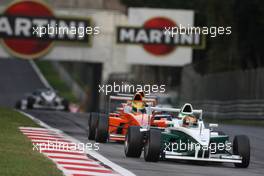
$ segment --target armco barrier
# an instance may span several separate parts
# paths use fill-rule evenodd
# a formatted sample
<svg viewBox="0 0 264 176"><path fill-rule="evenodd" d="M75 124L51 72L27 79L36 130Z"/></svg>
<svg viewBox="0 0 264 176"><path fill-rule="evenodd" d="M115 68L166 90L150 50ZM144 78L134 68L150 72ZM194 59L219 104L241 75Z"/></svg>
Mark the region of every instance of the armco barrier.
<svg viewBox="0 0 264 176"><path fill-rule="evenodd" d="M194 104L195 108L201 108L205 111L204 116L211 118L221 118L244 119L264 119L264 68L260 68L256 69L243 71L244 70L232 71L228 72L205 75L201 75L194 70L192 65L189 65L183 68L181 83L180 94L181 103L189 102Z"/></svg>
<svg viewBox="0 0 264 176"><path fill-rule="evenodd" d="M251 120L258 119L263 119L264 121L264 100L236 100L234 101L194 101L193 104L194 108L200 108L204 110L204 117L208 118L221 119L253 119Z"/></svg>

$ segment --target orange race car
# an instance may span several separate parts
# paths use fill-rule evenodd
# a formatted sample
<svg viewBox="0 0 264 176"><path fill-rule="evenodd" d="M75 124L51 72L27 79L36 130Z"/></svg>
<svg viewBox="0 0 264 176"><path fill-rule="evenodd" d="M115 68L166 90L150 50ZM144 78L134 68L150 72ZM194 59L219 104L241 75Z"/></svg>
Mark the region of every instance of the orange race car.
<svg viewBox="0 0 264 176"><path fill-rule="evenodd" d="M109 140L116 141L124 141L127 131L130 126L139 126L143 128L149 126L153 126L163 128L167 126L167 116L163 116L159 113L153 113L150 117L146 112L145 106L152 106L152 107L157 105L157 98L148 96L150 97L145 96L143 92L137 92L133 97L129 94L125 94L114 96L110 96L109 103L109 109L108 114L96 113L91 113L89 117L88 126L88 139L103 143Z"/></svg>

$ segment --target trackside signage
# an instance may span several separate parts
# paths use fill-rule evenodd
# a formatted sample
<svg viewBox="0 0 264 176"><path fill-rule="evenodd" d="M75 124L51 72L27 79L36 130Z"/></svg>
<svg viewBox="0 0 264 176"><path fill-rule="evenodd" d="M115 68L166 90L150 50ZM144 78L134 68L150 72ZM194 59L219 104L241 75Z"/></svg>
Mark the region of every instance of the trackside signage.
<svg viewBox="0 0 264 176"><path fill-rule="evenodd" d="M77 32L74 34L68 33L68 34L60 32L64 29L70 26L76 29L86 26L90 26L90 22L87 20L72 19L64 18L51 18L47 17L43 18L37 17L15 16L0 15L0 23L2 27L0 32L1 38L8 39L8 38L27 39L31 39L52 41L79 42L85 43L89 42L89 35L78 36ZM63 26L63 28L58 28L61 27ZM45 28L41 27L45 26Z"/></svg>
<svg viewBox="0 0 264 176"><path fill-rule="evenodd" d="M160 44L164 45L181 46L189 46L196 47L194 46L200 47L202 42L199 34L182 34L174 35L172 38L170 35L166 35L163 28L154 28L156 27L151 28L147 28L127 27L118 27L117 29L118 35L117 42L119 43L132 44L150 44L154 45L155 44L160 45ZM154 18L150 20L162 20L164 19L157 17L159 18Z"/></svg>
<svg viewBox="0 0 264 176"><path fill-rule="evenodd" d="M0 35L1 41L4 47L13 55L20 58L27 59L33 59L38 58L42 56L48 52L52 47L55 42L66 42L72 44L84 44L89 46L91 38L90 37L93 32L94 28L91 27L91 21L88 17L87 19L81 18L56 17L51 9L45 4L40 1L24 0L26 1L17 1L14 3L9 5L0 16Z"/></svg>
<svg viewBox="0 0 264 176"><path fill-rule="evenodd" d="M172 36L166 33L166 28L171 28L176 27L180 25L193 25L193 11L187 10L172 10L156 9L134 8L129 8L129 24L126 26L118 26L116 35L117 37L117 43L120 44L126 45L127 49L127 61L132 64L157 65L180 66L191 62L192 56L192 49L202 49L204 46L204 37L197 33L179 33Z"/></svg>

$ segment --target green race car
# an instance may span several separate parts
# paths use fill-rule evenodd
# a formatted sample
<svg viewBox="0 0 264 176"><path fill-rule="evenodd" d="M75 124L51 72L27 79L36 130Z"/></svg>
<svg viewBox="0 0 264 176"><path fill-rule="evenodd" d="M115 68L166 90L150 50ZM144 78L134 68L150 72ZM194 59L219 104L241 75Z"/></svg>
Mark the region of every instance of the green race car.
<svg viewBox="0 0 264 176"><path fill-rule="evenodd" d="M248 137L244 135L239 135L234 137L233 144L229 140L229 136L220 131L215 131L213 128L217 127L217 124L209 124L209 128L206 128L202 119L202 110L193 110L192 105L190 104L185 104L181 109L171 108L148 107L147 111L150 115L154 112L164 112L172 114L172 119L167 123L167 127L163 129L149 127L149 129L141 133L137 132L137 129L129 130L130 134L127 134L135 141L130 140L131 143L136 143L141 145L144 152L144 157L146 161L155 162L159 160L172 159L183 160L219 162L225 162L234 163L235 166L244 168L248 167L250 160L250 143Z"/></svg>

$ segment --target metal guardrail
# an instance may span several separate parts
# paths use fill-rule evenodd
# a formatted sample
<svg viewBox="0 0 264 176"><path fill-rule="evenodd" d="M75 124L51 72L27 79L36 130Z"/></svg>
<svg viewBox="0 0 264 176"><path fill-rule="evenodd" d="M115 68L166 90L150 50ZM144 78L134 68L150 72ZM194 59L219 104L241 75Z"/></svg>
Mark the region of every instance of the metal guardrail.
<svg viewBox="0 0 264 176"><path fill-rule="evenodd" d="M264 100L236 100L232 101L194 101L192 105L196 108L200 108L204 110L204 117L210 118L225 119L255 119L263 119L264 121Z"/></svg>
<svg viewBox="0 0 264 176"><path fill-rule="evenodd" d="M197 73L193 66L189 65L184 67L182 75L181 86L180 98L182 103L191 102L195 108L200 108L204 110L204 117L213 118L238 119L264 119L264 68L260 68L249 70L238 70L226 72L204 75Z"/></svg>

